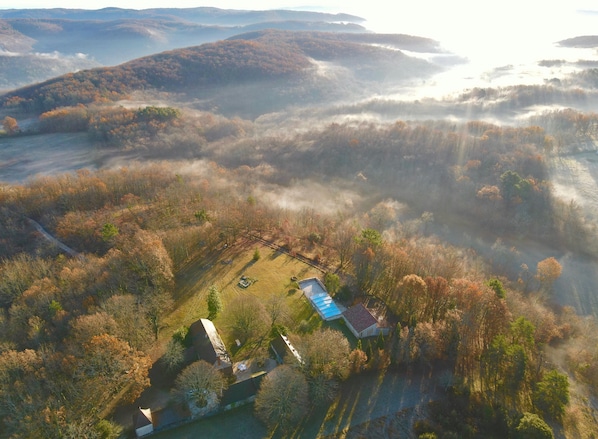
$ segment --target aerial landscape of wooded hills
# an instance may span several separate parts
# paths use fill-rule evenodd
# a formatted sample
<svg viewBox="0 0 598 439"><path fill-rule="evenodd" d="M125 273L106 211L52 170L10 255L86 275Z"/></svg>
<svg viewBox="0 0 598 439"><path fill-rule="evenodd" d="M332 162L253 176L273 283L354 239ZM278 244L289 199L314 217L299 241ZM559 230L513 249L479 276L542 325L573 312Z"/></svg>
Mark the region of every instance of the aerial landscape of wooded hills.
<svg viewBox="0 0 598 439"><path fill-rule="evenodd" d="M500 78L518 75L517 66L505 65L484 73L492 84L437 94L428 92L469 61L427 36L367 32L358 16L297 11L235 11L212 8L132 10L109 8L101 10L0 10L0 179L0 438L112 438L140 436L152 430L155 437L232 437L587 438L597 436L598 346L596 336L598 260L597 144L597 74L595 58L535 60L542 77L538 82L500 84ZM596 47L595 37L574 35L559 43L564 49Z"/></svg>
<svg viewBox="0 0 598 439"><path fill-rule="evenodd" d="M300 30L342 32L364 32L364 28L357 23L364 20L347 14L332 14L292 11L229 11L206 7L191 9L161 9L140 11L109 8L95 11L58 9L27 10L0 10L0 62L0 90L43 80L65 73L95 66L111 66L136 58L170 49L191 46L224 39L245 32L262 29ZM19 70L9 67L8 62L19 63L24 66ZM44 66L44 70L39 68L40 64Z"/></svg>

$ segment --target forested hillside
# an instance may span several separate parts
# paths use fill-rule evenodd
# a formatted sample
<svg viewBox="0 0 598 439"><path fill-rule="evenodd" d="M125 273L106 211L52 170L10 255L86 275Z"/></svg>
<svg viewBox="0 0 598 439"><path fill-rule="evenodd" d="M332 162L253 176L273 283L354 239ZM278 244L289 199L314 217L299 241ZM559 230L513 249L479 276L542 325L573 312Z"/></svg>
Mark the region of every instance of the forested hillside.
<svg viewBox="0 0 598 439"><path fill-rule="evenodd" d="M0 90L8 90L68 73L103 65L110 66L163 51L192 46L216 41L245 32L262 29L270 29L336 32L365 32L364 28L358 24L364 19L346 14L332 14L298 11L243 11L201 8L135 10L114 8L95 10L52 9L0 10ZM13 69L6 65L12 63Z"/></svg>
<svg viewBox="0 0 598 439"><path fill-rule="evenodd" d="M6 108L39 113L64 106L114 101L124 99L133 92L157 90L178 93L184 91L186 95L215 99L213 105L229 106L226 87L258 84L257 91L246 88L245 93L255 93L256 103L246 98L245 111L252 111L252 106L258 109L254 117L272 108L333 96L337 99L356 92L335 81L335 77L321 77L313 60L339 63L349 70L360 80L372 81L384 76L398 80L432 72L439 69L426 62L406 56L399 51L372 46L370 36L354 42L345 34L335 37L333 33L324 38L319 33L291 33L268 31L229 40L161 53L129 62L116 67L82 71L16 90L2 96L1 103ZM416 40L428 46L433 44L428 39L388 37L380 39L396 45L398 40L412 46ZM270 95L269 100L257 99L260 94Z"/></svg>

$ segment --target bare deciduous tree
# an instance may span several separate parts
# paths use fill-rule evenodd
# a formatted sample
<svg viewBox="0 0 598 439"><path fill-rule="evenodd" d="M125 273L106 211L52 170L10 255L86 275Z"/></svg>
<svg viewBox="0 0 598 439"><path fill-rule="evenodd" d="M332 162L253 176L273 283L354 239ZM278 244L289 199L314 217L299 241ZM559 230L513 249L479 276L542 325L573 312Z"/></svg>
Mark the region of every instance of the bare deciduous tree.
<svg viewBox="0 0 598 439"><path fill-rule="evenodd" d="M284 431L297 424L305 415L307 411L308 401L308 387L306 379L301 372L290 366L282 365L270 372L263 381L256 397L255 404L255 410L258 418L271 428L274 429L278 428Z"/></svg>

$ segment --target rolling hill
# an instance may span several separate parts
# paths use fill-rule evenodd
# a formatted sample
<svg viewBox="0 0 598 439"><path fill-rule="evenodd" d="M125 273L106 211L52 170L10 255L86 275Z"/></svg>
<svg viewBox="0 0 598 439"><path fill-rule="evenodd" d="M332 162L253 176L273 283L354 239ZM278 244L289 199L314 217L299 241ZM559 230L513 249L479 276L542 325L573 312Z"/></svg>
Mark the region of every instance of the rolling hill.
<svg viewBox="0 0 598 439"><path fill-rule="evenodd" d="M198 45L223 39L245 32L266 29L295 30L337 32L365 32L364 28L359 24L364 19L346 14L332 14L298 11L242 11L211 8L151 9L142 10L108 8L99 10L53 9L28 9L0 10L0 56L9 56L20 65L18 70L0 69L0 89L10 89L45 80L57 75L97 66L113 66L137 58L168 50Z"/></svg>
<svg viewBox="0 0 598 439"><path fill-rule="evenodd" d="M165 52L141 58L110 68L100 68L72 73L10 92L0 97L0 103L6 107L17 107L25 111L40 113L62 106L121 100L134 92L155 90L183 94L183 99L196 98L204 101L203 105L218 106L224 111L253 117L286 105L325 99L338 99L351 97L368 83L376 86L425 75L437 71L438 67L424 60L408 56L399 50L401 46L418 47L423 51L439 51L437 44L431 40L409 36L357 34L339 34L316 32L288 32L270 30L252 32L227 40ZM230 96L230 87L234 87L234 96Z"/></svg>
<svg viewBox="0 0 598 439"><path fill-rule="evenodd" d="M50 9L14 9L0 10L0 18L9 19L19 18L40 19L95 20L109 21L114 20L157 19L181 20L204 24L208 23L226 25L244 25L262 22L295 20L311 22L315 21L338 22L364 22L363 18L348 14L334 14L306 11L284 10L266 10L262 11L244 10L230 10L211 7L183 8L158 8L138 10L109 7L97 10L56 8Z"/></svg>

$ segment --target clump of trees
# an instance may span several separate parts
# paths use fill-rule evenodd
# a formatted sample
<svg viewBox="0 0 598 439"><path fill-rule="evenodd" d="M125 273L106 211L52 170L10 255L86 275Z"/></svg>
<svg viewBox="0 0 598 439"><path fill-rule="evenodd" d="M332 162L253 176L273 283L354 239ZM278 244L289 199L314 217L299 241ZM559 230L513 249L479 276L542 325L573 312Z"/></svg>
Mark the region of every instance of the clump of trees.
<svg viewBox="0 0 598 439"><path fill-rule="evenodd" d="M20 129L18 123L16 119L10 116L6 116L2 121L2 127L4 131L4 133L8 136L12 136L19 133Z"/></svg>

